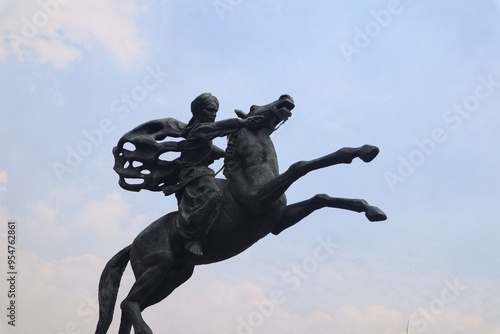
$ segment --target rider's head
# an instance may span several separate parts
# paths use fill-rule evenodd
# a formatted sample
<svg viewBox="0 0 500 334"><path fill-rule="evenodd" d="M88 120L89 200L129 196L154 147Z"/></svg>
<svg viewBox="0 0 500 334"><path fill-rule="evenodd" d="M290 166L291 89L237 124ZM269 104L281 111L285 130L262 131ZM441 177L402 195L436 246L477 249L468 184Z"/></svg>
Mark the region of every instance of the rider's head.
<svg viewBox="0 0 500 334"><path fill-rule="evenodd" d="M219 107L219 102L217 98L210 93L203 93L194 99L191 104L191 111L194 117L196 117L200 115L206 108L209 108L216 112L218 112L217 111Z"/></svg>

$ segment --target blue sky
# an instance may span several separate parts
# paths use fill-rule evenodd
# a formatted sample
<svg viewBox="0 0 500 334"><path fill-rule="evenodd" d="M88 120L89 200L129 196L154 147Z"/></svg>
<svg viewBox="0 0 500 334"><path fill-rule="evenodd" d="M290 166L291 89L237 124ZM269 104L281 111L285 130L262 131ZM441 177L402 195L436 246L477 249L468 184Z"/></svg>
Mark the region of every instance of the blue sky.
<svg viewBox="0 0 500 334"><path fill-rule="evenodd" d="M500 308L498 198L500 183L500 157L497 144L500 140L500 0L433 2L412 0L287 2L283 1L106 1L51 0L22 2L2 0L0 4L0 230L0 254L7 254L7 221L15 220L18 225L19 286L18 321L15 330L3 319L0 326L9 333L92 333L97 319L95 308L98 278L105 263L153 220L177 208L175 200L152 192L130 193L118 187L111 151L122 134L145 121L166 116L188 121L190 101L202 92L212 92L220 101L219 119L234 117L233 109L247 110L252 104L267 104L286 92L295 99L294 116L273 135L282 171L298 160L313 159L345 146L379 145L382 153L369 165L359 161L314 172L297 181L287 193L290 204L323 192L336 197L363 198L383 209L390 217L385 223L369 224L363 215L324 208L278 236L269 236L239 256L222 263L197 268L193 277L163 302L145 311L145 318L154 330L193 334L204 328L206 333L404 333L409 321L411 333L500 333ZM128 268L119 297L123 298L133 279ZM1 280L0 304L8 305L6 281ZM6 273L6 255L2 255L0 267ZM111 329L117 332L118 316ZM314 257L322 249L324 257Z"/></svg>

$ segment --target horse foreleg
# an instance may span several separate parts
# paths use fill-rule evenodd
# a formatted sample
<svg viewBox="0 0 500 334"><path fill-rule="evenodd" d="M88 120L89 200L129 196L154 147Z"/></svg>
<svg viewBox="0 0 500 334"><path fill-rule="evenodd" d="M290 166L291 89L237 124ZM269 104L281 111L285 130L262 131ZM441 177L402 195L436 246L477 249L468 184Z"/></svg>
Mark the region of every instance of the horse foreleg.
<svg viewBox="0 0 500 334"><path fill-rule="evenodd" d="M259 189L258 196L259 200L263 203L270 203L274 202L297 180L311 171L338 164L350 164L355 158L359 158L365 162L369 162L375 158L380 151L377 147L369 145L365 145L358 148L343 148L331 154L309 161L300 161L291 165L288 170L268 182Z"/></svg>
<svg viewBox="0 0 500 334"><path fill-rule="evenodd" d="M280 233L284 230L294 225L313 212L324 207L338 208L358 212L364 212L369 221L383 221L387 218L384 212L377 207L369 205L368 202L362 199L356 199L336 198L323 194L319 194L307 200L292 204L287 206L285 215L280 224L271 232L276 235Z"/></svg>

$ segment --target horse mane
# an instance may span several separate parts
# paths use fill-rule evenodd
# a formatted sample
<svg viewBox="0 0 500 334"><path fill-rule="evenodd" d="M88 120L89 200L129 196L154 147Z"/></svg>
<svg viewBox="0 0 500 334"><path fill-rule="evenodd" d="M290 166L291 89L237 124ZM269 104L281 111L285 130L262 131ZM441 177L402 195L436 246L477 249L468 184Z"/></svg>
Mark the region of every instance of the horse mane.
<svg viewBox="0 0 500 334"><path fill-rule="evenodd" d="M233 133L228 136L228 140L226 149L225 151L224 164L223 169L224 167L223 175L228 179L230 179L234 171L237 167L238 163L235 158L235 147L238 139L238 135L239 131Z"/></svg>

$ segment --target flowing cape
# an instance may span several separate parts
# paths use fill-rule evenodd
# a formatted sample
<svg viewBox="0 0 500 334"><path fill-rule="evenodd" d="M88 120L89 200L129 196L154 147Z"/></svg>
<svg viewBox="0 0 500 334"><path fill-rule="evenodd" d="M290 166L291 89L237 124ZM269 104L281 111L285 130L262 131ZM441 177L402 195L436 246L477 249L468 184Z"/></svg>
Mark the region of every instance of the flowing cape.
<svg viewBox="0 0 500 334"><path fill-rule="evenodd" d="M113 168L119 176L119 185L124 189L131 191L138 191L145 189L152 191L161 191L164 187L174 185L177 183L180 166L179 158L169 161L160 158L162 154L168 152L182 152L178 141L167 139L170 138L181 138L183 131L187 125L173 118L166 118L162 119L154 120L142 124L122 136L113 151L115 163Z"/></svg>

